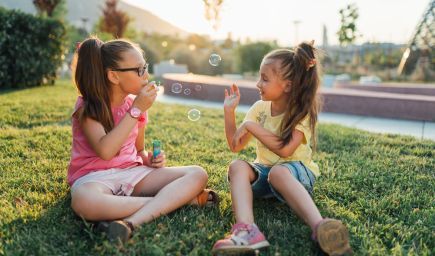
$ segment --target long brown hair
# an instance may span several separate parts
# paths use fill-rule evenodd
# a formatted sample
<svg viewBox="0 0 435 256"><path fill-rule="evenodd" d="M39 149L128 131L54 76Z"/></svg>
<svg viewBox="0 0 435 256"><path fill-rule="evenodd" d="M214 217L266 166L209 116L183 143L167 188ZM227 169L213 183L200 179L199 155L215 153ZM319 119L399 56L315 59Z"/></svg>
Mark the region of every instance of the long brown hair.
<svg viewBox="0 0 435 256"><path fill-rule="evenodd" d="M96 37L91 37L81 43L78 47L73 65L74 76L74 82L79 92L82 96L84 101L84 105L82 110L78 114L79 121L82 123L85 118L91 118L101 123L107 133L114 128L114 122L111 110L110 98L111 94L111 88L109 80L107 76L107 69L119 68L118 64L122 59L123 53L131 49L135 49L142 53L142 50L135 44L123 39L112 40L105 43Z"/></svg>
<svg viewBox="0 0 435 256"><path fill-rule="evenodd" d="M317 59L317 50L313 47L313 43L309 43L303 42L292 50L284 49L278 49L271 52L264 57L264 60L280 60L280 72L282 79L291 81L291 88L289 94L289 98L285 112L281 124L281 131L282 147L288 144L292 137L292 132L298 124L308 116L310 123L311 135L311 139L313 150L315 150L317 142L316 137L316 126L318 118L319 106L319 100L317 94L320 80L319 75L320 71Z"/></svg>

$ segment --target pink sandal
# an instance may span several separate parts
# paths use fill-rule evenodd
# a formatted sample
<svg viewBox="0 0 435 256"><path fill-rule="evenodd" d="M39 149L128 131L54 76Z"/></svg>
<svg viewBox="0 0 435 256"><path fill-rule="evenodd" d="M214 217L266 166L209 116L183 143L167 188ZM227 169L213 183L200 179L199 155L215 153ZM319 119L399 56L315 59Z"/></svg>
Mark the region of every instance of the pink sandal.
<svg viewBox="0 0 435 256"><path fill-rule="evenodd" d="M213 255L220 254L231 253L244 253L249 252L266 247L270 245L263 234L255 224L250 224L238 223L234 224L231 230L231 234L224 239L222 239L216 242L213 247L212 252Z"/></svg>

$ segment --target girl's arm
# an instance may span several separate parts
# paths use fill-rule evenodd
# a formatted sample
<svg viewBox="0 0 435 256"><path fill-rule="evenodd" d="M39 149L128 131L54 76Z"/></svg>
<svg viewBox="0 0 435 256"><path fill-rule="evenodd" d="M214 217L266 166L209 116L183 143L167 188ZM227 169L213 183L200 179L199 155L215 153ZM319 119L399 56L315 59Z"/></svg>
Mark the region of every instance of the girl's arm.
<svg viewBox="0 0 435 256"><path fill-rule="evenodd" d="M138 153L144 150L145 149L144 142L146 126L145 126L138 128L138 135L135 142L135 146Z"/></svg>
<svg viewBox="0 0 435 256"><path fill-rule="evenodd" d="M243 134L240 139L240 143L236 145L233 144L234 136L236 133L240 133L239 129L236 132L236 121L235 110L239 103L240 99L240 93L238 88L234 83L230 89L230 93L225 89L224 114L225 127L225 131L227 142L229 147L232 152L237 152L243 149L249 141L252 136L248 133ZM242 127L238 128L241 129Z"/></svg>
<svg viewBox="0 0 435 256"><path fill-rule="evenodd" d="M242 133L245 128L241 126L236 130L235 118L235 114L233 110L233 112L228 112L226 110L224 114L225 118L225 130L227 141L229 147L232 152L238 152L243 149L245 148L252 136L249 132L242 134L238 144L233 143L235 134L239 134Z"/></svg>
<svg viewBox="0 0 435 256"><path fill-rule="evenodd" d="M289 143L283 147L281 147L281 137L274 134L260 125L252 121L248 121L243 123L242 127L245 127L245 129L265 145L268 149L276 154L281 157L284 158L291 156L297 148L302 142L304 138L304 134L301 131L294 129L292 133L292 137Z"/></svg>
<svg viewBox="0 0 435 256"><path fill-rule="evenodd" d="M160 168L165 167L166 163L166 159L165 152L162 150L160 154L159 154L154 160L152 156L153 156L152 152L146 151L144 147L144 142L146 126L144 126L138 129L138 135L136 139L135 144L137 150L137 154L142 158L143 162L143 164L149 167L158 168Z"/></svg>
<svg viewBox="0 0 435 256"><path fill-rule="evenodd" d="M131 131L137 123L137 119L133 118L130 114L126 114L119 123L108 133L106 133L102 124L95 120L90 118L85 119L82 124L82 130L90 145L97 155L104 160L111 160L119 151L124 142L126 141ZM157 94L157 89L153 84L149 84L144 87L136 97L132 105L133 107L137 107L144 113L153 103Z"/></svg>
<svg viewBox="0 0 435 256"><path fill-rule="evenodd" d="M112 130L108 133L106 133L102 124L95 120L90 118L85 119L82 125L83 132L93 150L94 150L98 157L102 158L104 160L109 160L113 158L119 151L124 142L126 141L131 131L137 123L137 119L133 118L127 113L117 126Z"/></svg>
<svg viewBox="0 0 435 256"><path fill-rule="evenodd" d="M138 135L135 142L135 146L137 151L137 154L142 158L143 162L143 164L147 166L151 166L151 156L148 151L145 150L145 145L144 141L145 135L146 126L144 126L138 129Z"/></svg>

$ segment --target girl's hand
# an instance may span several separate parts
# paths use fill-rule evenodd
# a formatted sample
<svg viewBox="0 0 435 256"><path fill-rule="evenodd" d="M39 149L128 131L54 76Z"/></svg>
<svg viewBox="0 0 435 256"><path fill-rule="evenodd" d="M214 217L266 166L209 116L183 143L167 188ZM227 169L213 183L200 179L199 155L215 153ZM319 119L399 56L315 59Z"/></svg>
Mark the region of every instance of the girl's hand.
<svg viewBox="0 0 435 256"><path fill-rule="evenodd" d="M143 162L143 165L151 167L152 156L152 152L148 152L144 150L140 151L142 152L138 152L138 155L142 158Z"/></svg>
<svg viewBox="0 0 435 256"><path fill-rule="evenodd" d="M136 97L133 103L133 107L137 107L138 108L143 112L144 112L151 107L156 98L157 94L157 87L155 84L155 82L151 82L144 86Z"/></svg>
<svg viewBox="0 0 435 256"><path fill-rule="evenodd" d="M166 161L166 157L164 151L162 150L159 155L155 158L153 160L151 151L149 154L151 155L151 167L156 168L161 168L165 167Z"/></svg>
<svg viewBox="0 0 435 256"><path fill-rule="evenodd" d="M235 148L240 144L243 137L249 132L246 127L246 123L243 123L240 127L235 133L233 138L232 143L233 148Z"/></svg>
<svg viewBox="0 0 435 256"><path fill-rule="evenodd" d="M226 111L230 111L234 112L239 103L240 99L240 93L238 87L234 83L230 89L230 94L226 88L225 91L224 110Z"/></svg>
<svg viewBox="0 0 435 256"><path fill-rule="evenodd" d="M163 149L160 154L154 159L153 158L153 153L144 151L138 153L138 155L142 158L143 162L143 164L149 167L156 168L160 168L165 167L166 162L166 158Z"/></svg>

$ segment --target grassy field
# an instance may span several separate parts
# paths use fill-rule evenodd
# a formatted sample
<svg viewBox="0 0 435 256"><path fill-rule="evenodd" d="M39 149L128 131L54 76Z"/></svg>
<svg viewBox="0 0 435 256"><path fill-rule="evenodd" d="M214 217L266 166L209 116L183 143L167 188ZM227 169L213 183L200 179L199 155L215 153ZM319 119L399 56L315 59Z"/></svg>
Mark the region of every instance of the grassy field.
<svg viewBox="0 0 435 256"><path fill-rule="evenodd" d="M111 245L103 236L92 231L92 225L75 217L70 207L70 194L66 179L66 171L70 154L71 136L70 117L77 93L69 81L59 81L56 86L13 91L0 91L0 254L11 255L85 255L89 254L168 255L208 255L214 242L228 232L233 221L228 184L226 180L226 168L233 159L240 158L254 160L254 150L252 146L238 155L227 151L223 129L223 111L201 108L202 118L196 122L189 121L186 114L189 108L185 106L165 105L157 102L150 110L150 120L146 140L148 146L152 139L160 139L168 158L168 166L196 164L204 167L209 173L209 185L218 191L223 200L219 208L205 208L185 207L174 213L142 226L126 246ZM323 215L341 219L348 225L351 235L351 243L357 255L435 255L435 207L434 203L435 183L435 143L402 136L379 135L339 126L321 124L319 128L319 148L315 158L323 173L316 183L314 198ZM317 255L319 251L309 238L310 231L286 206L275 201L255 201L256 221L271 243L271 247L260 255Z"/></svg>

